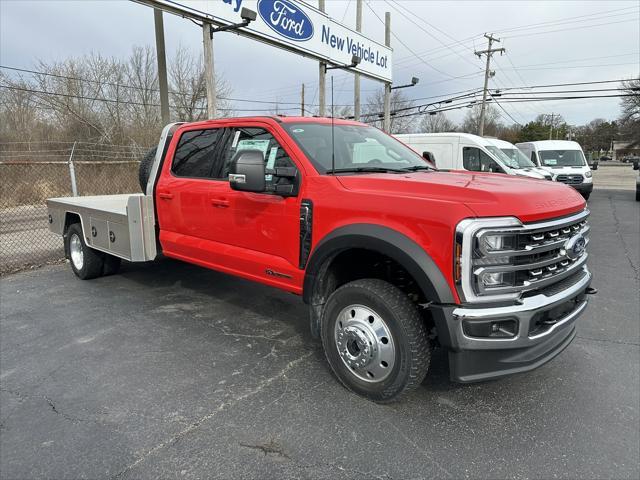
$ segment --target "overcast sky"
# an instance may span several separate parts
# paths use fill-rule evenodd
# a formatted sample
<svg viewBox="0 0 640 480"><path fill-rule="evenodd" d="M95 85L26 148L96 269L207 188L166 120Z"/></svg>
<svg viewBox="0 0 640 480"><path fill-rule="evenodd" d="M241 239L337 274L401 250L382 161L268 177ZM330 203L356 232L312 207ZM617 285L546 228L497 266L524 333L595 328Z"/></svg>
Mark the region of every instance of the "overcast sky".
<svg viewBox="0 0 640 480"><path fill-rule="evenodd" d="M394 59L394 83L404 83L414 76L421 78L418 86L404 91L411 98L429 97L482 87L484 62L473 55L474 48L486 49L485 31L497 34L507 51L505 57L496 56L493 66L496 72L492 87L522 86L638 77L640 73L640 1L514 1L486 2L399 0L400 8L391 0L365 0L363 30L366 35L380 42L384 40L383 27L366 3L382 17L389 10L392 16ZM38 59L49 61L96 52L106 56L127 57L133 45L154 45L153 13L150 8L125 0L41 0L0 0L0 63L5 66L31 68ZM299 102L301 83L305 83L307 104L317 103L317 62L229 33L216 34L215 51L216 68L232 85L234 97ZM597 99L527 104L505 105L507 111L520 124L531 120L539 113L561 113L570 124L580 125L598 117L615 120L619 113L619 99ZM201 52L201 29L187 20L165 13L165 32L169 56L180 45ZM326 0L329 15L349 26L355 26L355 0ZM334 75L336 104L352 102L352 74L336 71ZM365 80L362 85L364 98L381 84ZM460 121L465 111L449 113L452 119ZM413 23L399 12L406 14L402 6L413 13ZM247 108L247 104L236 104L236 108Z"/></svg>

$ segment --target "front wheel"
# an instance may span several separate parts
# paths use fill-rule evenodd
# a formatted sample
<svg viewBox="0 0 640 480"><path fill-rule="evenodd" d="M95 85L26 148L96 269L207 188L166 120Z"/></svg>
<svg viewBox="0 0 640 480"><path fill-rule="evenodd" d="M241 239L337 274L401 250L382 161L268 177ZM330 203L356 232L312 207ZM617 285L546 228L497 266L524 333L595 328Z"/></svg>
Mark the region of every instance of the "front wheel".
<svg viewBox="0 0 640 480"><path fill-rule="evenodd" d="M431 350L425 325L416 307L401 290L389 283L378 279L364 279L347 283L336 290L328 300L322 316L322 341L327 359L335 374L346 387L358 394L377 402L390 402L419 385L426 375L430 362Z"/></svg>

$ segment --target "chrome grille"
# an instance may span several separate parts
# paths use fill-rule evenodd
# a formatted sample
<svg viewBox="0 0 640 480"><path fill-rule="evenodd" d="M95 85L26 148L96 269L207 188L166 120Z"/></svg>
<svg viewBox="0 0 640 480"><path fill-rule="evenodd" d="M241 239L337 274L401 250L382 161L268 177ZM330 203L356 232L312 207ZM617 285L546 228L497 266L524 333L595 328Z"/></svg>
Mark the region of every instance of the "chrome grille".
<svg viewBox="0 0 640 480"><path fill-rule="evenodd" d="M582 183L584 179L583 175L579 174L561 174L556 177L556 181L563 183L570 184L578 184Z"/></svg>
<svg viewBox="0 0 640 480"><path fill-rule="evenodd" d="M463 261L465 268L461 269L463 293L466 298L475 301L485 301L511 298L515 298L526 292L550 286L579 271L588 258L585 248L589 240L589 226L587 220L589 212L585 210L579 214L557 220L527 224L517 223L517 225L494 228L477 221L480 225L463 233L463 237L469 248L464 250L471 258ZM496 248L495 237L503 237Z"/></svg>

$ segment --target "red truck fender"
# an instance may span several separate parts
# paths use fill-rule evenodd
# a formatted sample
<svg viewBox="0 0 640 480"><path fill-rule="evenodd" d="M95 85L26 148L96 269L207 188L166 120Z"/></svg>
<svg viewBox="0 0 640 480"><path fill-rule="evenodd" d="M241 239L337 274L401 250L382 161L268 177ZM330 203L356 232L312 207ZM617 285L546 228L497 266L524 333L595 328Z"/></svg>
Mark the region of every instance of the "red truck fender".
<svg viewBox="0 0 640 480"><path fill-rule="evenodd" d="M339 254L352 250L365 250L383 255L399 264L412 278L428 301L440 304L448 304L455 303L455 298L442 272L424 249L406 235L387 227L374 224L352 224L335 229L324 237L313 250L307 265L303 286L303 300L311 306L311 331L314 336L319 335L321 307L334 289L338 286L336 277L331 271L333 262Z"/></svg>

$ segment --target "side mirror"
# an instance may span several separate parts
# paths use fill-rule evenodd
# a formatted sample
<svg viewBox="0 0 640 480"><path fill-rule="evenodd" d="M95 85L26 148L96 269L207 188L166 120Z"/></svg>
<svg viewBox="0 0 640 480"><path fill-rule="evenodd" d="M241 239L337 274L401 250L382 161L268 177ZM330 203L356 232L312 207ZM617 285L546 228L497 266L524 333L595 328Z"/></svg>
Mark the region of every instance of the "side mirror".
<svg viewBox="0 0 640 480"><path fill-rule="evenodd" d="M250 192L261 193L266 191L265 170L265 164L263 151L257 150L242 150L235 155L231 161L230 166L229 180L231 188L234 190Z"/></svg>
<svg viewBox="0 0 640 480"><path fill-rule="evenodd" d="M591 169L593 170L597 170L598 168L599 163L597 160L593 162Z"/></svg>
<svg viewBox="0 0 640 480"><path fill-rule="evenodd" d="M504 173L502 169L497 163L493 162L491 162L490 165L490 172L495 173Z"/></svg>
<svg viewBox="0 0 640 480"><path fill-rule="evenodd" d="M424 151L422 155L425 160L435 165L435 159L432 153L427 151Z"/></svg>
<svg viewBox="0 0 640 480"><path fill-rule="evenodd" d="M640 162L637 160L636 159L633 163L633 169L635 170L639 170L640 168Z"/></svg>

